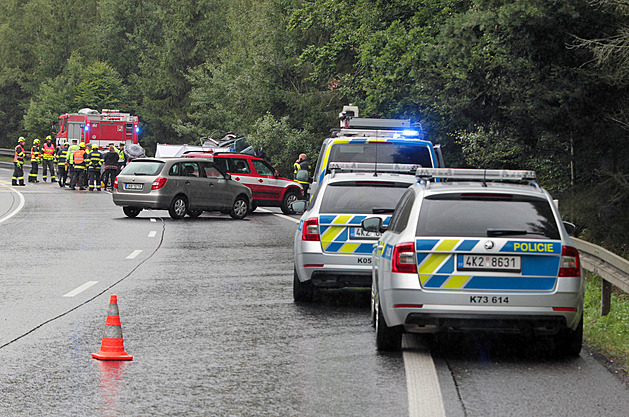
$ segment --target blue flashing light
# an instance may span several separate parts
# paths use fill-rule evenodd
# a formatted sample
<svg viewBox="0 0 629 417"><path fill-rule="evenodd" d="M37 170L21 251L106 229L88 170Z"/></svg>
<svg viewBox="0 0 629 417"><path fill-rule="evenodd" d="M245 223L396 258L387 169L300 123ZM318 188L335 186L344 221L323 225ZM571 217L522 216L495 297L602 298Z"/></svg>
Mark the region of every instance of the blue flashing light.
<svg viewBox="0 0 629 417"><path fill-rule="evenodd" d="M135 129L136 133L139 133L140 130L139 127L136 127Z"/></svg>
<svg viewBox="0 0 629 417"><path fill-rule="evenodd" d="M419 134L420 133L416 130L405 130L401 133L405 136L418 136Z"/></svg>
<svg viewBox="0 0 629 417"><path fill-rule="evenodd" d="M84 131L88 131L89 130L89 126L85 126L84 129Z"/></svg>

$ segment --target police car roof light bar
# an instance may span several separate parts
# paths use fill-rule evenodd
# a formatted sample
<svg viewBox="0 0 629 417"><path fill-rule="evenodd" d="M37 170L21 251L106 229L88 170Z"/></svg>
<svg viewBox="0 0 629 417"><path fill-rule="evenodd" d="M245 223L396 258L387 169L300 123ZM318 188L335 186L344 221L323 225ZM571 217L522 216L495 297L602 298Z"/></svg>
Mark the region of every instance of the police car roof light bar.
<svg viewBox="0 0 629 417"><path fill-rule="evenodd" d="M488 169L472 169L450 168L418 168L415 176L419 179L428 179L432 178L449 179L474 180L481 181L527 181L531 182L536 180L536 171L524 170L510 170Z"/></svg>
<svg viewBox="0 0 629 417"><path fill-rule="evenodd" d="M330 162L328 169L332 172L382 172L406 174L412 174L417 172L421 167L421 165L413 164L371 163L373 162Z"/></svg>

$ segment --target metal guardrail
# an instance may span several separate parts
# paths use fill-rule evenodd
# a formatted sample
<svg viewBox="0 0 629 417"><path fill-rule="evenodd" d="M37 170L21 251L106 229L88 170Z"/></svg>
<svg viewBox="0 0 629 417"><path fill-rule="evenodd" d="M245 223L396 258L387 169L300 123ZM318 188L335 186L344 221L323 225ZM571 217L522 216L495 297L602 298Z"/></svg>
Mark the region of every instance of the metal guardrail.
<svg viewBox="0 0 629 417"><path fill-rule="evenodd" d="M572 238L573 242L581 254L581 259L582 267L602 277L601 314L602 316L609 314L611 306L611 300L612 284L626 293L629 293L629 261L601 247L577 238Z"/></svg>

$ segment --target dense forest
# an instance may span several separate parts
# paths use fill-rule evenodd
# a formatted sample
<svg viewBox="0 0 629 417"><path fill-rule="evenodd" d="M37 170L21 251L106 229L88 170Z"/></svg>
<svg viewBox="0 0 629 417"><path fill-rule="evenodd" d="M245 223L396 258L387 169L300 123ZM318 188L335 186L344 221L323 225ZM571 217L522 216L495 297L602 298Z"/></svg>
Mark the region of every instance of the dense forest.
<svg viewBox="0 0 629 417"><path fill-rule="evenodd" d="M304 150L314 156L344 104L358 104L363 117L404 117L421 123L428 139L442 145L448 166L519 168L536 169L541 184L560 197L565 217L577 223L585 236L622 252L628 250L629 224L625 214L629 203L629 178L625 175L629 129L629 2L623 0L118 0L3 0L0 4L0 118L3 128L0 147L13 147L18 135L31 139L46 136L58 115L84 108L115 108L140 116L142 143L150 153L157 143L198 143L202 136L220 137L230 131L245 135L286 175L296 155Z"/></svg>

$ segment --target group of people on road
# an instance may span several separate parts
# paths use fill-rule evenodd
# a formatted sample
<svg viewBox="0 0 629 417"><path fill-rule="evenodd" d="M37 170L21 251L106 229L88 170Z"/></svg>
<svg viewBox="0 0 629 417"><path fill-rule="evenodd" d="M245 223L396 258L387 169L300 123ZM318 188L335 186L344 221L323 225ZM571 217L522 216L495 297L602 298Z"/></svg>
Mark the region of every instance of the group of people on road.
<svg viewBox="0 0 629 417"><path fill-rule="evenodd" d="M78 144L76 139L72 140L72 144L67 142L57 146L53 145L51 136L47 136L44 144L40 147L40 139L34 139L30 152L31 170L28 177L28 182L38 183L39 164L41 163L43 168L42 178L43 182L57 182L61 188L67 186L74 191L78 185L79 190L99 191L103 188L113 190L114 180L127 161L124 151L124 142L120 143L117 149L113 143L109 144L107 152L101 153L98 146L82 142ZM14 161L14 170L12 178L12 186L25 186L23 167L26 158L25 137L20 137L15 148Z"/></svg>

